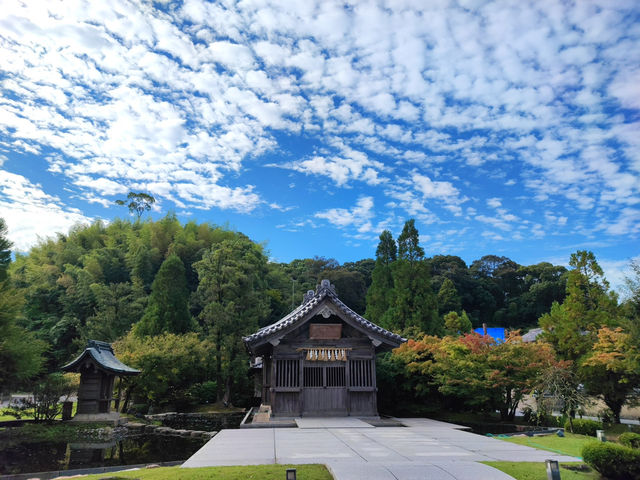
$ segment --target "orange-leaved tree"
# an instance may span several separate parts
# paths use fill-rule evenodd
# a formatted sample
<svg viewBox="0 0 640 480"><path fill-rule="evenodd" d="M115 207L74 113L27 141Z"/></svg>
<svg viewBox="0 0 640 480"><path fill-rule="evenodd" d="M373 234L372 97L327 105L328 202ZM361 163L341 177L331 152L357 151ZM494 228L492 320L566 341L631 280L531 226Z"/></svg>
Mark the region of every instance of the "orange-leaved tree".
<svg viewBox="0 0 640 480"><path fill-rule="evenodd" d="M397 349L394 353L405 360L407 370L414 375L420 375L423 381L421 388L427 390L434 387L444 395L462 401L465 407L476 410L489 411L499 410L502 420L513 420L517 407L523 396L538 385L541 374L548 368L557 364L555 353L551 345L544 343L524 343L517 331L508 335L504 342L496 342L493 338L472 333L457 337L449 336L440 339L436 337L427 337L419 341L411 341Z"/></svg>
<svg viewBox="0 0 640 480"><path fill-rule="evenodd" d="M597 339L591 351L582 363L582 372L585 386L588 393L601 396L607 406L611 409L616 423L620 423L620 414L623 404L632 402L640 397L640 346L632 334L627 332L620 327L615 328L603 327L598 330Z"/></svg>

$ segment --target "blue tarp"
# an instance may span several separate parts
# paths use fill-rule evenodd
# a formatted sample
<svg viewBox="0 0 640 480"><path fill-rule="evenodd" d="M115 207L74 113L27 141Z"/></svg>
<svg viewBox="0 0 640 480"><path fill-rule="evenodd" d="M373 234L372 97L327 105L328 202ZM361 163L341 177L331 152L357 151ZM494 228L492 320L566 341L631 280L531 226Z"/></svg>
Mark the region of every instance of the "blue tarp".
<svg viewBox="0 0 640 480"><path fill-rule="evenodd" d="M505 328L495 327L487 328L487 335L493 338L497 341L500 342L505 340ZM473 331L481 335L485 334L484 333L483 328L477 328Z"/></svg>

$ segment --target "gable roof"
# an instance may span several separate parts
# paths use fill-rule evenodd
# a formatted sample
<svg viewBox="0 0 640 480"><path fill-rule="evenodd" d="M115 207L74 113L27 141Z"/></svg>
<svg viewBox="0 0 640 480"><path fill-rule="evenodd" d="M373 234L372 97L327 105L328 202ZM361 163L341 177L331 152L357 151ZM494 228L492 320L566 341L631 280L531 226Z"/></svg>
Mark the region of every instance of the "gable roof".
<svg viewBox="0 0 640 480"><path fill-rule="evenodd" d="M68 364L62 367L62 371L73 372L78 371L87 360L95 362L98 367L111 373L118 375L137 375L141 371L128 366L119 361L115 356L112 348L110 344L105 342L94 340L89 340L87 347L77 358Z"/></svg>
<svg viewBox="0 0 640 480"><path fill-rule="evenodd" d="M287 333L298 327L314 316L320 314L327 318L331 314L335 314L347 323L369 336L376 347L384 343L386 347L396 348L406 341L406 339L371 322L352 310L339 299L335 291L335 287L327 280L322 280L316 291L310 290L304 295L303 303L282 319L261 329L255 333L242 339L250 352L257 347L273 340L278 340ZM333 309L328 308L328 303L332 305Z"/></svg>

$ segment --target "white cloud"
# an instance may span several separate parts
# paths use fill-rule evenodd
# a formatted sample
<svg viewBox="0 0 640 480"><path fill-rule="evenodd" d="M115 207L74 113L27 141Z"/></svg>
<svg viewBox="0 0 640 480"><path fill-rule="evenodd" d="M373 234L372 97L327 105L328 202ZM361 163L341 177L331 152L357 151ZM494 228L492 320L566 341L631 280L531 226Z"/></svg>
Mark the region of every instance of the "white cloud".
<svg viewBox="0 0 640 480"><path fill-rule="evenodd" d="M605 258L599 258L598 263L602 268L605 276L611 287L613 289L619 293L623 299L628 295L625 284L625 278L633 276L630 266L631 260L640 261L640 255L635 255L637 256L621 260L613 260Z"/></svg>
<svg viewBox="0 0 640 480"><path fill-rule="evenodd" d="M336 226L340 228L351 226L356 227L359 232L367 232L371 230L372 226L370 221L374 215L373 209L374 202L372 197L365 196L358 199L355 206L350 209L338 208L334 208L319 212L313 216L324 219Z"/></svg>
<svg viewBox="0 0 640 480"><path fill-rule="evenodd" d="M494 208L498 208L502 206L502 203L500 198L494 197L492 198L487 199L487 205L490 207Z"/></svg>
<svg viewBox="0 0 640 480"><path fill-rule="evenodd" d="M442 181L433 181L427 176L415 173L414 172L412 179L419 192L426 198L433 198L449 202L457 200L459 192L450 182Z"/></svg>
<svg viewBox="0 0 640 480"><path fill-rule="evenodd" d="M13 174L4 170L0 170L0 210L8 228L8 238L14 243L14 251L26 252L40 240L53 236L58 232L65 233L74 225L78 223L90 223L93 219L87 217L76 209L63 206L60 198L45 193L40 185L31 183L28 179L20 175Z"/></svg>
<svg viewBox="0 0 640 480"><path fill-rule="evenodd" d="M340 1L213 3L189 0L174 8L158 9L151 4L115 0L107 3L70 0L64 4L8 2L0 15L0 35L3 57L0 103L0 149L6 152L57 153L48 157L49 170L89 201L104 206L133 187L145 188L181 208L217 208L250 213L261 205L280 205L276 198L263 199L264 186L246 178L247 165L270 164L330 181L333 188L363 188L363 198L384 193L401 214L416 215L425 222L450 222L463 215L462 203L475 203L465 211L472 217L487 206L496 210L512 203L502 187L518 184L518 193L545 212L550 202L560 207L549 221L558 230L566 229L573 211L592 212L584 231L599 231L604 235L637 235L637 206L640 201L640 144L636 114L640 107L637 9L634 4L591 3L482 2L471 7L454 3L390 4L357 3L347 7ZM504 230L517 221L514 214L477 216L479 221ZM357 230L366 223L350 225Z"/></svg>

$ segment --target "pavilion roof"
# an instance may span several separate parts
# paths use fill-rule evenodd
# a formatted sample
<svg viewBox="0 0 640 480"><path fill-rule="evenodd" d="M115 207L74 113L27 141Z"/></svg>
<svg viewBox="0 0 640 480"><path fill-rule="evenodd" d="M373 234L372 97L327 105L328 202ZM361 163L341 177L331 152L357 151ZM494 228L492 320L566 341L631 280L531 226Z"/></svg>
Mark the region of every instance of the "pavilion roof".
<svg viewBox="0 0 640 480"><path fill-rule="evenodd" d="M100 368L114 374L123 376L128 375L136 375L140 373L140 370L132 368L119 361L115 356L112 348L110 344L105 342L94 340L89 340L86 349L74 360L68 364L62 367L62 371L73 372L77 372L87 362L94 362Z"/></svg>
<svg viewBox="0 0 640 480"><path fill-rule="evenodd" d="M278 321L259 330L253 334L242 339L250 350L255 346L265 343L272 338L281 336L284 331L289 331L304 323L314 315L321 313L323 301L327 301L333 304L355 328L369 334L388 346L394 348L405 342L406 339L371 322L352 310L339 299L335 291L335 287L327 280L322 280L316 291L310 290L304 295L303 303L287 315Z"/></svg>

